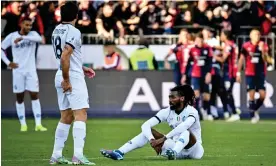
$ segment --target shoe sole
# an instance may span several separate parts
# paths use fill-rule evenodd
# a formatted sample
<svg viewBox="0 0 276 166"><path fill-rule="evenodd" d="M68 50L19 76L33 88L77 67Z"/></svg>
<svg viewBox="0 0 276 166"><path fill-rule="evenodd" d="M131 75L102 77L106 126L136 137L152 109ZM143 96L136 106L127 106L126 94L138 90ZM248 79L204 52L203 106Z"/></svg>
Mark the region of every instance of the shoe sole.
<svg viewBox="0 0 276 166"><path fill-rule="evenodd" d="M119 159L115 158L117 159L112 158L112 156L107 153L106 153L103 151L101 151L101 153L104 157L115 160L122 160L124 159Z"/></svg>
<svg viewBox="0 0 276 166"><path fill-rule="evenodd" d="M79 162L72 162L72 165L89 165L87 164L83 164ZM89 164L92 165L97 165L95 164Z"/></svg>
<svg viewBox="0 0 276 166"><path fill-rule="evenodd" d="M36 130L34 131L39 131L44 132L48 130Z"/></svg>

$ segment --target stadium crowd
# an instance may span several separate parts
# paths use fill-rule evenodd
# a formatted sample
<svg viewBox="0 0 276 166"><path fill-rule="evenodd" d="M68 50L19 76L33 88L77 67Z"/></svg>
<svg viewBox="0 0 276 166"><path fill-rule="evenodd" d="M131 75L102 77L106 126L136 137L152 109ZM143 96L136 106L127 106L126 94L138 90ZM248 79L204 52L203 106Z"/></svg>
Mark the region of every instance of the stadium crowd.
<svg viewBox="0 0 276 166"><path fill-rule="evenodd" d="M119 44L125 44L124 35L145 35L168 34L178 34L181 28L188 28L190 32L197 31L203 26L207 26L213 29L215 32L223 30L229 30L236 35L248 35L248 27L260 27L262 35L267 35L273 32L272 27L276 25L276 1L251 0L245 1L235 0L231 2L221 1L208 1L204 0L194 1L187 1L183 0L173 1L163 1L159 0L155 1L143 0L129 0L113 1L101 0L97 1L77 0L76 2L79 7L79 11L77 23L77 27L84 33L97 34L107 39L119 38ZM50 38L53 30L57 24L61 22L60 11L60 6L66 2L65 0L51 1L43 0L45 1L11 1L1 2L1 15L6 24L2 34L3 37L19 29L19 23L25 17L30 17L33 21L33 30L37 31L42 36L45 43L51 43Z"/></svg>

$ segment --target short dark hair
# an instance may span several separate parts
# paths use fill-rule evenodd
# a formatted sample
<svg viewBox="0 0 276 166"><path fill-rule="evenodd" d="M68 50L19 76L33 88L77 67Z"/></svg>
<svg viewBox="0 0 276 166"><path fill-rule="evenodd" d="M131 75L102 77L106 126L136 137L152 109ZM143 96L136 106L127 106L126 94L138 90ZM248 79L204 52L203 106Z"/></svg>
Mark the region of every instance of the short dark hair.
<svg viewBox="0 0 276 166"><path fill-rule="evenodd" d="M75 20L78 14L78 7L72 2L66 2L63 6L62 4L60 11L61 9L61 21L64 21L69 22L74 20L74 18Z"/></svg>
<svg viewBox="0 0 276 166"><path fill-rule="evenodd" d="M144 46L148 48L149 47L149 43L147 39L142 37L141 37L139 41L139 45Z"/></svg>
<svg viewBox="0 0 276 166"><path fill-rule="evenodd" d="M227 30L224 30L222 31L223 33L227 38L228 39L232 39L232 35L231 31Z"/></svg>
<svg viewBox="0 0 276 166"><path fill-rule="evenodd" d="M196 34L195 37L195 38L199 38L203 39L203 34L200 32Z"/></svg>
<svg viewBox="0 0 276 166"><path fill-rule="evenodd" d="M109 40L105 42L104 45L104 46L108 46L115 45L115 42L110 40Z"/></svg>
<svg viewBox="0 0 276 166"><path fill-rule="evenodd" d="M193 106L194 104L195 99L195 95L194 91L190 85L180 85L178 86L177 86L171 89L171 91L177 91L179 96L181 96L185 98L184 101L184 106L185 108L188 104L189 105Z"/></svg>
<svg viewBox="0 0 276 166"><path fill-rule="evenodd" d="M21 22L28 21L32 21L32 19L26 16L22 18Z"/></svg>

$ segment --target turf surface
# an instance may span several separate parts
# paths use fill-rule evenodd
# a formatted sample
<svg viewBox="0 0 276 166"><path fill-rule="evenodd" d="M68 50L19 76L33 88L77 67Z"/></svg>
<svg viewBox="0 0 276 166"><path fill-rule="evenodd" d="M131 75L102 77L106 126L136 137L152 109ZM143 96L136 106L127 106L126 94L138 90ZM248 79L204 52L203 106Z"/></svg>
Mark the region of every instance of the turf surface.
<svg viewBox="0 0 276 166"><path fill-rule="evenodd" d="M253 166L267 165L276 166L276 121L262 121L258 124L254 125L250 124L248 120L235 123L227 123L222 121L210 122L202 122L202 127L203 145L205 150L205 154L203 160L188 160L168 161L164 158L160 157L156 157L154 152L148 145L143 148L139 149L127 154L123 161L114 161L109 159L103 158L99 152L100 148L105 148L112 149L117 148L140 132L140 127L144 120L114 119L89 119L87 126L87 133L85 149L86 156L100 166L178 166L183 165L187 166L191 165L218 166L230 165ZM15 119L2 119L2 155L1 162L3 166L43 166L49 165L48 161L52 152L55 129L58 119L44 119L43 124L48 128L48 132L34 132L34 121L30 120L27 121L29 131L25 133L19 133L19 122ZM72 134L70 134L64 150L64 156L71 159L73 151L73 147ZM167 133L170 129L165 125L161 125L156 128L163 133Z"/></svg>

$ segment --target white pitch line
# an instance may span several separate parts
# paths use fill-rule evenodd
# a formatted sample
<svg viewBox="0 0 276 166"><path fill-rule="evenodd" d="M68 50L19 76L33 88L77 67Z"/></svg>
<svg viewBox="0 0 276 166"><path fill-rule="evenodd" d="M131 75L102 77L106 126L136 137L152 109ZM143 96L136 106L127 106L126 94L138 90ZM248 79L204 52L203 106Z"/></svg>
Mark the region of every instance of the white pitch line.
<svg viewBox="0 0 276 166"><path fill-rule="evenodd" d="M13 160L0 160L3 162L17 162L34 161L49 161L49 159L17 159ZM123 157L126 159L137 159L158 158L164 158L160 156L145 156L143 157ZM204 155L204 157L236 157L241 155L210 155L206 154L208 155ZM247 157L262 157L265 155L252 154L248 154L250 155L244 155ZM96 157L94 158L89 158L87 159L94 160L104 159L106 157Z"/></svg>

